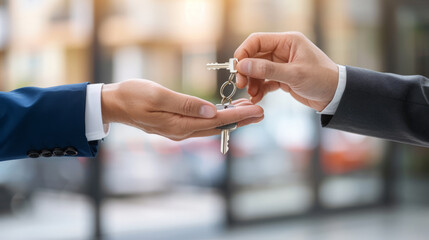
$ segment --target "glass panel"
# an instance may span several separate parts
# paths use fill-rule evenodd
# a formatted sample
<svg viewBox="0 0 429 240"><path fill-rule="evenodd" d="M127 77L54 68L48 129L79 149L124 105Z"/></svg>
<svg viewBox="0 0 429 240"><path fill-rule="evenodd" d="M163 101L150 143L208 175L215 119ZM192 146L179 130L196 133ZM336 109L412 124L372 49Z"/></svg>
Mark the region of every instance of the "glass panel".
<svg viewBox="0 0 429 240"><path fill-rule="evenodd" d="M383 185L380 164L384 156L384 141L359 135L327 129L323 129L321 145L321 164L324 177L320 189L320 199L322 206L329 208L353 207L378 203L383 193ZM357 66L377 70L381 68L381 61L380 30L379 15L380 11L379 7L380 1L367 0L363 1L355 0L342 1L336 0L329 0L324 6L323 20L324 24L324 37L326 45L327 53L335 62L345 65Z"/></svg>

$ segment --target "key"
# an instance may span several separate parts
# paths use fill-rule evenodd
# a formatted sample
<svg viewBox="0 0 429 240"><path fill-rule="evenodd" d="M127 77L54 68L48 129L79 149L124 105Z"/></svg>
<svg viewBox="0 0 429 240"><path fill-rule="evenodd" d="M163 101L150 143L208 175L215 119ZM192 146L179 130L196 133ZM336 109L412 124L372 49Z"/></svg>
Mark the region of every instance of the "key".
<svg viewBox="0 0 429 240"><path fill-rule="evenodd" d="M230 58L229 61L230 62L220 63L209 63L206 65L208 70L215 70L224 69L228 70L232 73L237 73L236 66L238 62L238 59L234 58Z"/></svg>
<svg viewBox="0 0 429 240"><path fill-rule="evenodd" d="M233 80L237 71L236 66L238 63L238 59L234 58L229 58L229 62L221 63L211 63L207 64L207 70L214 70L225 69L230 71L230 76L228 80L221 86L220 92L222 99L222 104L217 104L216 106L218 110L222 110L230 108L234 108L234 106L230 104L225 104L226 102L230 103L232 97L235 93L236 89L236 86ZM230 132L237 128L237 123L232 123L234 124L230 124L223 126L217 128L221 130L221 151L224 155L228 152L229 148L228 143L229 145L229 140ZM233 91L227 97L224 93L225 87L233 83Z"/></svg>
<svg viewBox="0 0 429 240"><path fill-rule="evenodd" d="M222 130L221 133L221 152L222 154L226 154L228 152L229 148L229 144L230 132L236 129L237 127L237 123L234 123L230 124L219 127L217 128ZM217 104L216 106L218 110L221 110L233 108L236 106L227 104L228 105Z"/></svg>
<svg viewBox="0 0 429 240"><path fill-rule="evenodd" d="M228 143L229 145L229 140L230 130L228 129L222 129L221 134L221 153L225 155L228 152L229 148Z"/></svg>

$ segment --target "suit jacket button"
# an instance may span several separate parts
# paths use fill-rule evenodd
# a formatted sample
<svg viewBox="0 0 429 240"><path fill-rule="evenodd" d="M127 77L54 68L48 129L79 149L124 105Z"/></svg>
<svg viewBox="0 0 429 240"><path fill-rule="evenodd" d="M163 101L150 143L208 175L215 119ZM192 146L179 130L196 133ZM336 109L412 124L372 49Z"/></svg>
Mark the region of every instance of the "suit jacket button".
<svg viewBox="0 0 429 240"><path fill-rule="evenodd" d="M78 154L77 150L73 147L67 147L65 150L65 154L69 156L74 156L78 155Z"/></svg>
<svg viewBox="0 0 429 240"><path fill-rule="evenodd" d="M52 153L50 150L44 149L43 151L42 149L41 156L46 157L52 157L53 154Z"/></svg>
<svg viewBox="0 0 429 240"><path fill-rule="evenodd" d="M39 152L34 150L31 150L27 152L27 156L30 158L38 158L40 157L40 153Z"/></svg>
<svg viewBox="0 0 429 240"><path fill-rule="evenodd" d="M64 156L65 153L64 153L63 149L59 148L54 148L53 153L53 155L58 157L63 156Z"/></svg>

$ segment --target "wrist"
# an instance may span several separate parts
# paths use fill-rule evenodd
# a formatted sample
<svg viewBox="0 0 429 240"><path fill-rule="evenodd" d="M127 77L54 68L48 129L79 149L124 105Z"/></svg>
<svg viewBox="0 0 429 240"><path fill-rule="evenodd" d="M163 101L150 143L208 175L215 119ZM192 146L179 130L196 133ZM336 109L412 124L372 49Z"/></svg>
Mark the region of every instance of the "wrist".
<svg viewBox="0 0 429 240"><path fill-rule="evenodd" d="M338 107L345 89L346 83L346 70L344 66L338 65L337 66L337 79L333 96L330 101L328 105L319 113L323 114L334 115Z"/></svg>
<svg viewBox="0 0 429 240"><path fill-rule="evenodd" d="M121 110L120 106L119 89L119 84L105 84L102 89L101 94L101 102L102 114L103 124L109 124L115 122L120 122Z"/></svg>

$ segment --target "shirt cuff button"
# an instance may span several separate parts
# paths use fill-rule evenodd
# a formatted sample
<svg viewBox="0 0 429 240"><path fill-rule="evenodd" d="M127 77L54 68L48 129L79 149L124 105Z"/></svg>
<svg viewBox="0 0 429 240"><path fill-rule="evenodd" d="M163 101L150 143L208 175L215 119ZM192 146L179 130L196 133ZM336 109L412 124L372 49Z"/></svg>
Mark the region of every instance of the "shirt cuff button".
<svg viewBox="0 0 429 240"><path fill-rule="evenodd" d="M65 154L63 149L59 148L54 148L53 153L54 156L59 157L64 156L64 154Z"/></svg>
<svg viewBox="0 0 429 240"><path fill-rule="evenodd" d="M34 150L31 150L27 152L27 157L32 158L38 158L40 157L40 153L39 152Z"/></svg>
<svg viewBox="0 0 429 240"><path fill-rule="evenodd" d="M49 158L47 157L52 157L52 155L53 155L51 151L49 150L44 149L43 151L42 149L41 156L45 157Z"/></svg>
<svg viewBox="0 0 429 240"><path fill-rule="evenodd" d="M78 154L77 150L73 147L67 147L65 151L65 154L69 156L74 156L78 155Z"/></svg>

